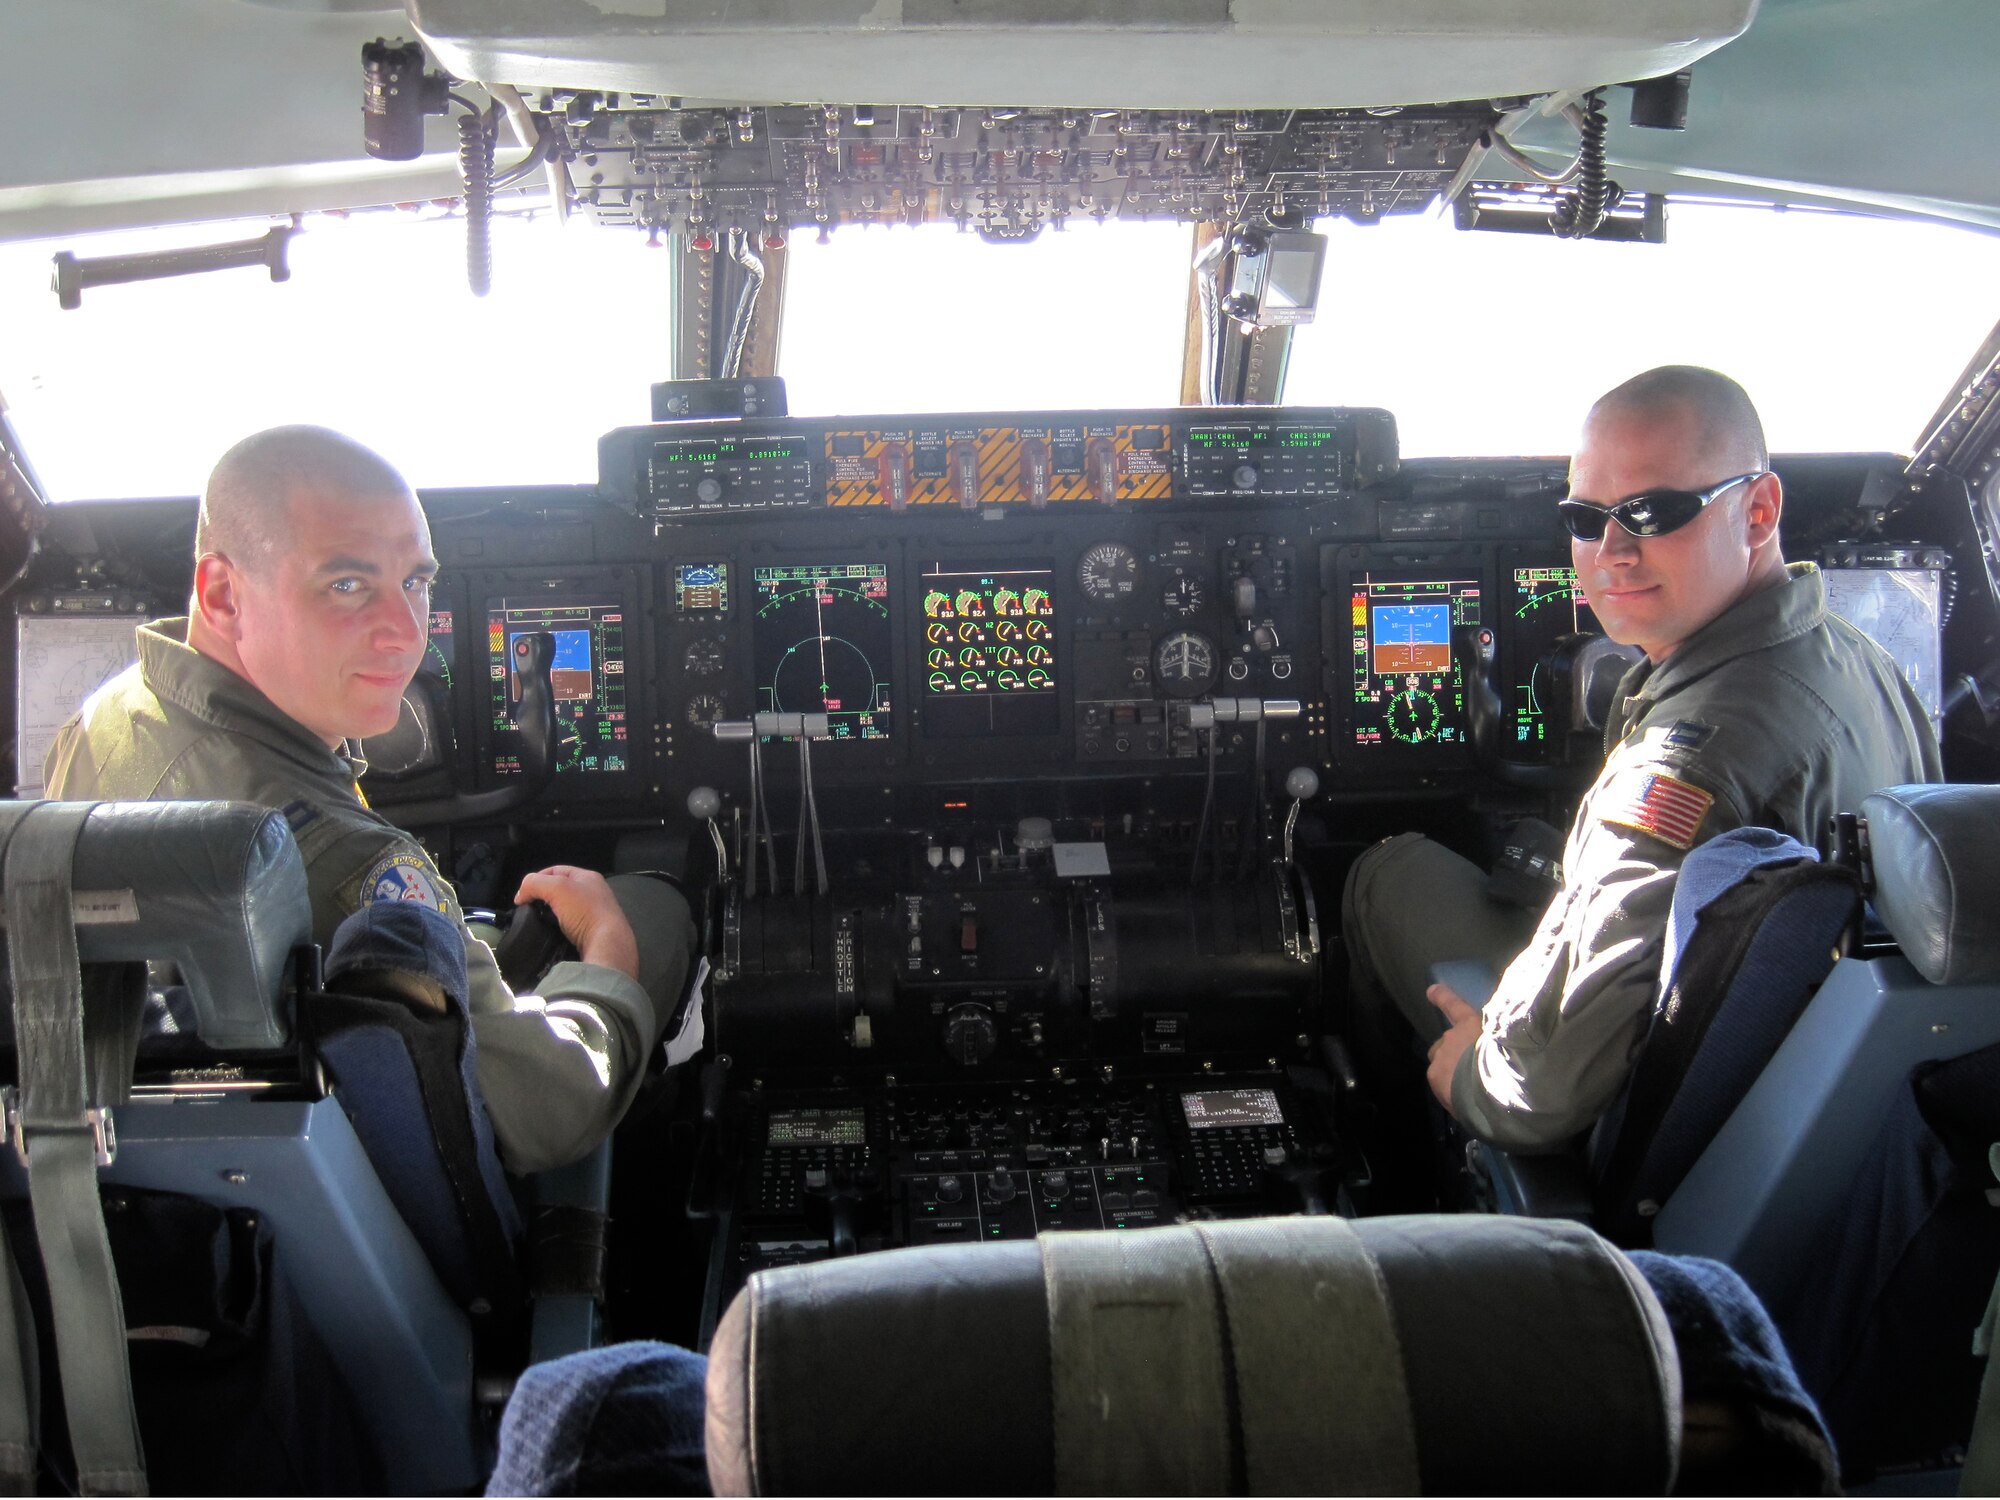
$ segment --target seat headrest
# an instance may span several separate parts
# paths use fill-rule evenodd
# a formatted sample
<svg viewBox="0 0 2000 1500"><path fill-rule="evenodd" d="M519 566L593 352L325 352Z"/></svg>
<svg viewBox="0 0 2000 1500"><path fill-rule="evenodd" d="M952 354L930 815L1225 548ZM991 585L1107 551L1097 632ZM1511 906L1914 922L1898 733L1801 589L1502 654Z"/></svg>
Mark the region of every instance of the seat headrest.
<svg viewBox="0 0 2000 1500"><path fill-rule="evenodd" d="M1675 1347L1658 1304L1628 1260L1577 1223L1472 1216L1251 1220L891 1251L758 1273L727 1310L710 1349L706 1451L716 1494L759 1494L1350 1493L1417 1488L1426 1493L1666 1493L1677 1469L1680 1393ZM1115 1431L1121 1404L1127 1426L1109 1454L1089 1454L1091 1432ZM1179 1291L1162 1298L1159 1267L1179 1265ZM1187 1465L1185 1430L1196 1430L1203 1463ZM1133 1402L1158 1419L1133 1424Z"/></svg>
<svg viewBox="0 0 2000 1500"><path fill-rule="evenodd" d="M2000 915L1996 915L1994 892L2000 888L2000 784L1922 784L1887 787L1865 798L1861 810L1867 825L1875 883L1874 906L1913 967L1929 981L1940 984L1987 983L2000 978Z"/></svg>
<svg viewBox="0 0 2000 1500"><path fill-rule="evenodd" d="M213 1048L258 1049L284 1046L292 1032L284 991L293 952L311 941L311 908L302 859L283 815L251 803L209 802L106 802L91 811L77 843L71 879L77 893L97 893L95 917L78 924L79 959L85 964L161 960L176 965L191 997L201 1038Z"/></svg>

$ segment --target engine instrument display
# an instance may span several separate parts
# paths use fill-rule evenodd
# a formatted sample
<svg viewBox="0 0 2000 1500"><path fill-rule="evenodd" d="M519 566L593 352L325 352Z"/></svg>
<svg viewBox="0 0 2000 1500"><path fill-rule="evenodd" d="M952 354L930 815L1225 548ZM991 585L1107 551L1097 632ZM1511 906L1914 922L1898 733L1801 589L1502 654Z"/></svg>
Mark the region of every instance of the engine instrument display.
<svg viewBox="0 0 2000 1500"><path fill-rule="evenodd" d="M678 564L674 569L674 605L677 613L727 613L730 599L729 563L725 562Z"/></svg>
<svg viewBox="0 0 2000 1500"><path fill-rule="evenodd" d="M1480 624L1481 585L1475 579L1434 577L1391 580L1364 573L1354 579L1351 592L1352 690L1351 732L1355 746L1461 744L1467 741L1464 668L1452 643L1455 628Z"/></svg>
<svg viewBox="0 0 2000 1500"><path fill-rule="evenodd" d="M921 648L925 682L924 723L926 735L945 736L1052 734L1057 728L1056 612L1052 564L979 568L935 562L926 565L919 581L923 591Z"/></svg>
<svg viewBox="0 0 2000 1500"><path fill-rule="evenodd" d="M555 653L550 676L557 724L557 773L603 774L624 772L633 768L627 706L627 615L623 601L574 597L522 599L504 598L488 603L488 661L493 771L504 776L521 772L519 731L515 728L521 685L513 648L521 636L546 631L555 637Z"/></svg>
<svg viewBox="0 0 2000 1500"><path fill-rule="evenodd" d="M759 566L752 569L754 609L754 654L758 709L780 713L827 712L834 740L888 739L891 731L891 672L892 654L889 565L879 562Z"/></svg>
<svg viewBox="0 0 2000 1500"><path fill-rule="evenodd" d="M1549 742L1552 696L1559 686L1551 677L1550 658L1563 637L1603 632L1577 584L1576 570L1568 566L1515 566L1508 575L1500 625L1506 649L1506 667L1511 703L1506 734L1512 747L1542 747Z"/></svg>

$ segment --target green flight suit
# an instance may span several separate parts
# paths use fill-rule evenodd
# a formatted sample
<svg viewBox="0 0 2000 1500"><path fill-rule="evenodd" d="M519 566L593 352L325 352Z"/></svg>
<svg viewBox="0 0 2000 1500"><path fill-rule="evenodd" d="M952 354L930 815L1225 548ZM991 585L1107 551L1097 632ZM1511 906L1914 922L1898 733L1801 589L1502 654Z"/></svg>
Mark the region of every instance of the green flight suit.
<svg viewBox="0 0 2000 1500"><path fill-rule="evenodd" d="M227 799L260 803L285 813L304 858L316 940L324 946L343 919L370 900L422 899L456 920L464 934L478 1074L504 1164L518 1174L538 1171L579 1158L610 1132L627 1108L681 993L695 936L686 902L657 879L617 877L612 884L640 942L641 980L599 964L558 963L542 978L540 996L513 994L501 977L490 947L468 930L454 892L419 843L367 807L356 784L357 764L285 714L247 680L187 646L185 618L155 622L138 628L139 662L95 692L59 732L46 761L47 796L81 800Z"/></svg>
<svg viewBox="0 0 2000 1500"><path fill-rule="evenodd" d="M1864 796L1884 785L1942 780L1937 743L1925 710L1886 652L1826 607L1824 580L1811 564L1791 564L1788 579L1737 602L1657 664L1643 660L1624 677L1606 729L1606 763L1578 809L1565 846L1561 889L1529 937L1527 916L1491 901L1477 866L1412 834L1366 851L1350 873L1343 917L1361 994L1378 984L1426 1038L1442 1032L1443 1018L1424 998L1424 976L1433 961L1482 959L1507 969L1482 1012L1483 1034L1463 1056L1452 1083L1453 1112L1471 1132L1503 1149L1553 1150L1595 1122L1623 1085L1656 994L1665 928L1679 866L1689 848L1731 828L1764 825L1817 845L1834 813L1857 810Z"/></svg>

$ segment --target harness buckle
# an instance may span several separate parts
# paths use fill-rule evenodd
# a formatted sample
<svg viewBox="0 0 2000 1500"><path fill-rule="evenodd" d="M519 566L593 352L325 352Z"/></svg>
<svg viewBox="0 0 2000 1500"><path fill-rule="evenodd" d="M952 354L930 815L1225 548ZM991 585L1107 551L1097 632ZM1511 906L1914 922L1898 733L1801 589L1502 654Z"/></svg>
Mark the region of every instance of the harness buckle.
<svg viewBox="0 0 2000 1500"><path fill-rule="evenodd" d="M29 1167L29 1159L25 1123L18 1086L0 1087L0 1127L24 1169ZM101 1167L113 1164L118 1150L113 1110L108 1106L86 1108L84 1120L91 1132L96 1164Z"/></svg>

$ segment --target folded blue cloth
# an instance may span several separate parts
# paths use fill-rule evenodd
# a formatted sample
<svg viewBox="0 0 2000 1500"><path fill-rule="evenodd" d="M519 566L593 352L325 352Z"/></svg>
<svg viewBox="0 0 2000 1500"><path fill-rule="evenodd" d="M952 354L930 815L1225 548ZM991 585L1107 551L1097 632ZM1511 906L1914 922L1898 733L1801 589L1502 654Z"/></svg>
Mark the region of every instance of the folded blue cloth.
<svg viewBox="0 0 2000 1500"><path fill-rule="evenodd" d="M326 988L338 990L340 977L350 972L399 971L421 976L439 987L455 1009L465 1009L469 987L465 959L465 940L456 923L431 906L409 901L373 901L358 908L338 925L322 966Z"/></svg>
<svg viewBox="0 0 2000 1500"><path fill-rule="evenodd" d="M523 1372L503 1416L497 1463L486 1490L487 1495L562 1496L617 1495L706 1496L710 1494L704 1445L706 1357L658 1341L609 1345L536 1365Z"/></svg>
<svg viewBox="0 0 2000 1500"><path fill-rule="evenodd" d="M1817 851L1783 832L1761 827L1743 827L1725 831L1688 854L1677 877L1665 935L1661 974L1670 982L1678 967L1682 950L1693 935L1702 911L1757 870L1768 866L1818 860ZM1664 997L1668 985L1662 984L1659 992Z"/></svg>
<svg viewBox="0 0 2000 1500"><path fill-rule="evenodd" d="M1799 1380L1782 1339L1758 1297L1733 1269L1715 1260L1647 1251L1626 1251L1662 1306L1678 1349L1684 1402L1720 1401L1742 1418L1747 1442L1720 1473L1696 1476L1685 1469L1675 1493L1796 1494L1838 1494L1839 1472L1833 1441L1817 1406Z"/></svg>

